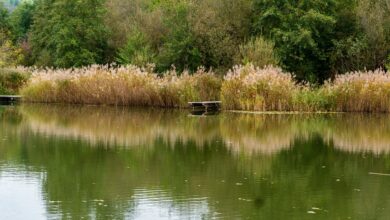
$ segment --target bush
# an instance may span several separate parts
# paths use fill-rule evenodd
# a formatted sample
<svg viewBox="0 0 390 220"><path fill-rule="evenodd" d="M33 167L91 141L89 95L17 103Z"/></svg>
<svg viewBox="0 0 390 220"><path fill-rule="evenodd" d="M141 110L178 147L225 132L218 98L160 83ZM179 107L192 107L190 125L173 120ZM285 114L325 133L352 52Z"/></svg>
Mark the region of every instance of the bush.
<svg viewBox="0 0 390 220"><path fill-rule="evenodd" d="M0 67L0 94L7 95L13 94L17 94L22 87L27 83L29 77L28 73L22 70L12 69L1 69Z"/></svg>
<svg viewBox="0 0 390 220"><path fill-rule="evenodd" d="M22 51L18 48L15 46L10 37L10 33L8 31L4 31L0 29L0 68L10 66L15 66L19 64L23 59Z"/></svg>
<svg viewBox="0 0 390 220"><path fill-rule="evenodd" d="M236 58L236 63L239 64L246 64L251 63L256 66L261 67L263 67L269 65L277 65L278 63L276 56L274 52L274 44L271 42L266 40L262 37L258 37L249 41L245 44L240 45L239 48L239 53Z"/></svg>
<svg viewBox="0 0 390 220"><path fill-rule="evenodd" d="M130 36L125 46L119 50L119 52L117 58L117 62L120 64L131 64L139 66L144 66L148 64L153 62L154 55L150 45L149 44L149 43L145 38L144 34L141 32L136 32Z"/></svg>

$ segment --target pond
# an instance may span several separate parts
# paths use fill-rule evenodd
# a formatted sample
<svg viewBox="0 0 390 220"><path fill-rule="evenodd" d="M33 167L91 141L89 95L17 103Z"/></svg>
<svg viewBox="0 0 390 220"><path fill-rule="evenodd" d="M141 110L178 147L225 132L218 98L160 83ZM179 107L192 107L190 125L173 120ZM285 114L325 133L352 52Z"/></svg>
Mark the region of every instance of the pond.
<svg viewBox="0 0 390 220"><path fill-rule="evenodd" d="M390 144L390 115L336 114L248 114L228 112L210 116L193 116L184 110L171 110L112 107L43 105L0 106L0 219L223 219L390 219L390 175Z"/></svg>

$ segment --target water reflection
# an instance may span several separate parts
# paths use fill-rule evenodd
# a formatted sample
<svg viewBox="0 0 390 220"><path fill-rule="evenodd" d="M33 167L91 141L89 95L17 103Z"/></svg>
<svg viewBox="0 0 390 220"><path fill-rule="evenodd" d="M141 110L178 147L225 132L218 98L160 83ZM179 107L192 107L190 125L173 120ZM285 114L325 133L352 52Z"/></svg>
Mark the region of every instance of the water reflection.
<svg viewBox="0 0 390 220"><path fill-rule="evenodd" d="M390 207L390 178L367 175L371 172L390 173L389 136L389 115L264 115L225 113L209 117L189 117L188 112L174 110L134 109L107 107L83 107L35 105L24 105L16 107L0 107L0 196L0 219L14 219L29 216L33 218L96 219L205 219L216 218L239 219L313 219L313 211L316 219L389 219ZM17 208L25 212L10 210L13 199L19 200ZM23 199L19 195L26 195Z"/></svg>
<svg viewBox="0 0 390 220"><path fill-rule="evenodd" d="M135 109L108 107L74 106L25 105L20 108L20 112L25 118L24 125L32 131L40 134L82 139L94 145L100 143L110 146L135 147L140 146L152 146L156 138L160 138L167 143L173 143L178 140L186 142L193 141L200 147L206 142L221 139L231 150L236 152L272 154L289 148L298 137L308 139L314 135L319 135L329 143L333 143L335 148L351 152L371 152L376 154L389 153L390 149L390 116L386 114L378 115L348 114L292 114L288 115L278 114L264 115L233 113L223 113L218 116L203 117L191 116L185 111L173 110Z"/></svg>

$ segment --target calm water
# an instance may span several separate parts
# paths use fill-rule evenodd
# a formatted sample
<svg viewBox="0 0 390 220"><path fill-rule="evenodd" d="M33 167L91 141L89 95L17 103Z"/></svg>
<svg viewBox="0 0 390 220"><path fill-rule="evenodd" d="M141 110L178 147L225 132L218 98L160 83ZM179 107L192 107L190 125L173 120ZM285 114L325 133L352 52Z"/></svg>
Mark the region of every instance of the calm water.
<svg viewBox="0 0 390 220"><path fill-rule="evenodd" d="M80 107L34 105L0 106L0 219L223 219L390 219L390 176L378 175L373 173L390 174L390 115L368 115L346 114L320 115L264 115L225 113L216 116L202 117L190 116L187 111L119 108L109 107Z"/></svg>

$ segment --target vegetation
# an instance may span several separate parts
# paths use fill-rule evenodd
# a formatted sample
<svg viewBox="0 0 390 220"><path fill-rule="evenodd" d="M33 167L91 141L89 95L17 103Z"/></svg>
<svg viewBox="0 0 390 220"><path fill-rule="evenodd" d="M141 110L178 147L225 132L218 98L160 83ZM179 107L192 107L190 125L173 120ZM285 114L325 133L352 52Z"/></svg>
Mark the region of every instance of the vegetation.
<svg viewBox="0 0 390 220"><path fill-rule="evenodd" d="M56 0L12 1L16 9L9 9L10 1L6 1L7 8L0 6L0 28L2 33L7 33L7 38L23 57L15 62L6 61L5 66L23 65L56 68L69 68L86 66L96 64L113 64L145 66L154 62L156 73L169 72L173 65L178 72L187 70L191 73L202 67L222 75L235 65L252 63L256 66L263 67L267 65L279 66L286 72L294 73L295 80L321 84L336 75L353 71L374 70L380 68L388 68L390 52L390 7L387 0L337 0L286 2L274 0L201 0L197 1L183 0L128 0L86 0L78 1Z"/></svg>
<svg viewBox="0 0 390 220"><path fill-rule="evenodd" d="M187 101L222 99L226 109L273 111L389 111L388 79L386 71L390 66L390 6L387 0L337 0L286 2L274 0L159 0L83 0L79 1L57 0L16 1L17 8L11 10L0 4L0 68L14 69L17 65L37 67L30 82L23 92L27 100L37 102L51 102L178 107L185 107Z"/></svg>
<svg viewBox="0 0 390 220"><path fill-rule="evenodd" d="M56 70L34 71L30 85L23 89L22 93L25 97L26 101L37 102L48 102L96 104L141 106L182 107L187 106L187 102L193 100L214 100L218 98L221 84L221 81L211 73L200 68L195 74L191 75L186 72L179 74L174 70L165 73L164 77L160 77L147 69L142 69L132 66L123 67L114 69L104 66L91 66L93 67L70 70L64 70L58 69Z"/></svg>
<svg viewBox="0 0 390 220"><path fill-rule="evenodd" d="M258 68L249 64L244 66L237 66L230 70L222 80L210 71L199 69L192 75L187 71L180 73L173 69L161 75L156 74L152 67L144 68L138 68L134 66L117 67L99 66L92 66L87 68L34 70L30 81L22 91L26 101L33 102L85 104L126 105L134 106L186 107L188 101L222 100L224 109L256 111L327 111L350 112L390 112L390 75L382 70L362 72L353 72L342 75L337 75L334 81L328 81L322 86L307 84L296 83L292 74L286 73L279 68L272 67Z"/></svg>
<svg viewBox="0 0 390 220"><path fill-rule="evenodd" d="M23 70L13 69L6 69L0 68L0 94L18 94L20 89L24 86L25 86L28 80L29 76L29 74Z"/></svg>

